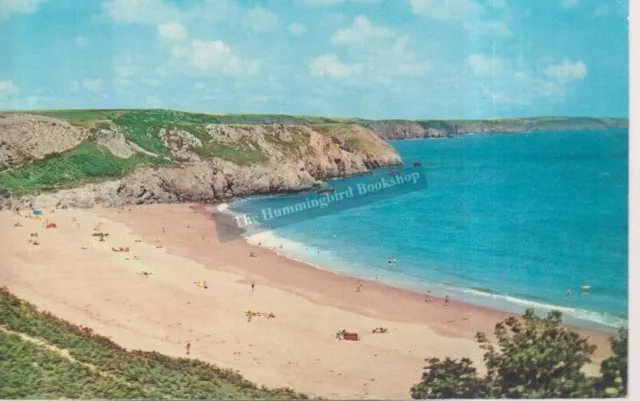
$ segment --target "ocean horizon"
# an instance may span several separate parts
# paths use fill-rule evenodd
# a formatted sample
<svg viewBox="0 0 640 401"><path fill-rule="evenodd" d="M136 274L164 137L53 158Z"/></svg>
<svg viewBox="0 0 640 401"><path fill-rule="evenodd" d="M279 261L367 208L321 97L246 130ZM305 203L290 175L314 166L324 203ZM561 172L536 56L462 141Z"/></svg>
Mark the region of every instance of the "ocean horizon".
<svg viewBox="0 0 640 401"><path fill-rule="evenodd" d="M350 210L333 211L322 216L252 235L249 240L325 270L361 278L381 281L389 285L418 291L519 314L531 306L540 314L553 309L563 312L564 321L575 326L610 331L627 324L628 312L628 130L613 129L602 131L545 132L526 134L488 134L459 136L444 140L391 141L407 166L417 160L422 163L427 183L426 188L359 206ZM310 194L248 198L228 205L233 212L249 213L289 204ZM373 173L384 178L389 171L382 169ZM591 291L582 295L581 286L591 286ZM330 182L339 186L341 179Z"/></svg>

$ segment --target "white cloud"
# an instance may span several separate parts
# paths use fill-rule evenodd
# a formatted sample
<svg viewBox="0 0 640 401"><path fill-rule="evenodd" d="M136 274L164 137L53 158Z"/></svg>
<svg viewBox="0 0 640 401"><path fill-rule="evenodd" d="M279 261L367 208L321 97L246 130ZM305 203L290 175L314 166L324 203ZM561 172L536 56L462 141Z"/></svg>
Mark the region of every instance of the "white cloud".
<svg viewBox="0 0 640 401"><path fill-rule="evenodd" d="M120 89L127 88L135 86L134 78L142 71L142 69L131 55L128 55L123 59L115 61L112 66L112 70L115 75L113 79L113 84Z"/></svg>
<svg viewBox="0 0 640 401"><path fill-rule="evenodd" d="M268 31L274 28L278 23L278 17L273 13L259 6L257 6L248 11L245 16L242 22L243 26L250 28L257 31Z"/></svg>
<svg viewBox="0 0 640 401"><path fill-rule="evenodd" d="M500 37L505 38L514 35L505 21L477 21L469 22L463 22L463 27L468 31L474 34L479 35L486 35Z"/></svg>
<svg viewBox="0 0 640 401"><path fill-rule="evenodd" d="M474 74L482 76L492 74L496 69L497 65L499 61L495 58L486 56L482 54L472 54L465 59L465 63L470 66Z"/></svg>
<svg viewBox="0 0 640 401"><path fill-rule="evenodd" d="M478 35L487 35L502 38L506 38L513 35L508 23L510 11L508 4L505 0L488 0L486 3L488 7L483 6L474 0L407 0L408 3L413 13L427 19L442 21L456 21L462 24L463 28L473 34Z"/></svg>
<svg viewBox="0 0 640 401"><path fill-rule="evenodd" d="M345 60L334 54L327 54L313 59L309 64L311 76L324 77L340 81L346 84L357 87L373 87L383 85L388 85L397 87L403 85L404 79L421 77L429 71L429 64L417 57L409 48L409 36L405 35L400 36L395 32L383 26L372 24L365 16L356 16L349 27L338 30L332 37L333 44L346 49Z"/></svg>
<svg viewBox="0 0 640 401"><path fill-rule="evenodd" d="M471 16L477 15L483 11L483 8L473 0L408 0L409 5L413 13L429 19L434 19L443 21L456 20L467 20Z"/></svg>
<svg viewBox="0 0 640 401"><path fill-rule="evenodd" d="M579 1L577 0L562 0L560 3L561 7L565 9L569 9L574 8L578 5Z"/></svg>
<svg viewBox="0 0 640 401"><path fill-rule="evenodd" d="M202 71L218 73L231 76L232 75L239 76L256 73L260 68L260 63L256 60L246 60L234 54L231 48L223 42L218 40L212 41L193 40L187 44L173 46L171 50L171 54L174 59L182 61L190 66Z"/></svg>
<svg viewBox="0 0 640 401"><path fill-rule="evenodd" d="M17 94L19 90L18 86L14 84L12 80L0 80L0 99L5 99Z"/></svg>
<svg viewBox="0 0 640 401"><path fill-rule="evenodd" d="M11 14L31 14L37 11L40 5L48 0L0 0L0 21L4 20L9 18Z"/></svg>
<svg viewBox="0 0 640 401"><path fill-rule="evenodd" d="M337 56L333 54L327 54L325 55L314 58L309 65L310 71L312 76L322 76L335 79L342 79L360 75L362 70L362 64L348 64L340 62Z"/></svg>
<svg viewBox="0 0 640 401"><path fill-rule="evenodd" d="M465 62L473 76L468 79L479 84L483 94L493 102L519 104L524 105L543 100L548 101L557 101L563 99L572 88L571 82L586 77L586 67L581 60L574 63L567 62L544 69L534 69L515 64L506 59L480 54L473 54L466 58Z"/></svg>
<svg viewBox="0 0 640 401"><path fill-rule="evenodd" d="M249 95L247 98L247 103L251 105L263 105L267 103L273 97L266 95Z"/></svg>
<svg viewBox="0 0 640 401"><path fill-rule="evenodd" d="M74 43L79 47L83 47L87 45L89 43L89 39L85 38L87 37L80 36L76 36L74 39Z"/></svg>
<svg viewBox="0 0 640 401"><path fill-rule="evenodd" d="M393 38L396 34L391 30L381 26L375 26L364 16L360 15L355 17L351 26L340 30L335 33L332 38L333 43L339 45L361 44L368 43L368 42Z"/></svg>
<svg viewBox="0 0 640 401"><path fill-rule="evenodd" d="M187 12L187 17L191 17L213 22L219 22L225 20L230 20L235 19L236 15L240 13L241 11L240 7L232 0L204 0L203 3Z"/></svg>
<svg viewBox="0 0 640 401"><path fill-rule="evenodd" d="M587 67L584 62L580 60L573 62L568 61L564 60L561 64L549 67L544 70L545 75L559 81L568 81L584 79L587 74Z"/></svg>
<svg viewBox="0 0 640 401"><path fill-rule="evenodd" d="M186 39L189 35L187 30L181 23L177 22L171 22L158 25L157 30L158 30L158 34L161 40L169 42L176 41L181 41Z"/></svg>
<svg viewBox="0 0 640 401"><path fill-rule="evenodd" d="M506 0L487 0L487 5L495 9L503 11L507 11L509 8L508 4Z"/></svg>
<svg viewBox="0 0 640 401"><path fill-rule="evenodd" d="M305 25L301 23L295 22L290 24L289 23L288 29L292 34L296 35L300 35L304 33L305 33L306 29Z"/></svg>
<svg viewBox="0 0 640 401"><path fill-rule="evenodd" d="M125 23L157 24L174 20L181 16L178 8L171 4L160 0L104 0L102 5L105 15L116 22Z"/></svg>
<svg viewBox="0 0 640 401"><path fill-rule="evenodd" d="M102 79L100 78L86 78L81 81L83 87L88 90L94 92L101 92L104 88L104 83Z"/></svg>
<svg viewBox="0 0 640 401"><path fill-rule="evenodd" d="M323 6L333 6L342 4L347 3L353 3L368 4L377 3L381 0L298 0L298 3L310 6L322 7Z"/></svg>
<svg viewBox="0 0 640 401"><path fill-rule="evenodd" d="M142 82L151 86L156 87L162 85L163 81L159 79L153 78L142 78Z"/></svg>
<svg viewBox="0 0 640 401"><path fill-rule="evenodd" d="M112 69L116 75L124 78L128 78L132 77L142 70L137 66L132 56L127 56L122 62L114 64L112 67Z"/></svg>
<svg viewBox="0 0 640 401"><path fill-rule="evenodd" d="M44 107L48 105L55 104L59 105L63 99L57 97L51 96L27 96L26 99L28 109L36 109Z"/></svg>

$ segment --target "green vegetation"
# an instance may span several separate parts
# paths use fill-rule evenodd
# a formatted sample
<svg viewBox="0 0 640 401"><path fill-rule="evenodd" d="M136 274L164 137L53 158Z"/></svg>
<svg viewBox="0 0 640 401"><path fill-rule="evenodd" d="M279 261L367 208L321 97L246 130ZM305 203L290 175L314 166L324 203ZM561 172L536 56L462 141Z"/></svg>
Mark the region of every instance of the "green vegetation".
<svg viewBox="0 0 640 401"><path fill-rule="evenodd" d="M270 389L256 386L232 370L219 368L204 362L183 358L172 358L154 352L128 351L109 340L38 309L31 304L16 297L5 288L0 288L0 356L0 398L7 399L31 398L36 399L80 398L87 399L128 399L133 398L188 399L303 399L307 397L290 389Z"/></svg>
<svg viewBox="0 0 640 401"><path fill-rule="evenodd" d="M362 129L362 125L351 123L327 123L323 124L310 125L310 128L319 133L333 137L343 142L346 146L348 148L362 151L372 155L385 154L387 151L385 144L373 139Z"/></svg>
<svg viewBox="0 0 640 401"><path fill-rule="evenodd" d="M204 125L219 122L218 118L212 115L163 110L51 110L49 111L34 111L29 113L67 120L71 124L91 129L116 129L124 134L125 138L158 157L138 153L127 159L118 158L91 140L86 140L75 148L59 154L52 154L43 159L16 168L0 171L0 196L19 196L41 191L66 188L102 179L120 177L138 167L149 166L175 165L182 160L171 161L170 151L165 145L159 135L162 129L178 128L190 132L202 142L203 146L192 149L195 153L204 158L218 157L242 165L264 162L267 158L263 153L245 144L228 144L215 141L205 130Z"/></svg>
<svg viewBox="0 0 640 401"><path fill-rule="evenodd" d="M108 120L123 112L118 110L38 110L26 111L25 113L44 116L54 118L70 121L77 120Z"/></svg>
<svg viewBox="0 0 640 401"><path fill-rule="evenodd" d="M628 119L620 118L566 117L538 117L470 120L466 119L448 120L373 120L354 118L253 114L233 114L191 113L178 111L154 109L150 110L58 110L26 111L26 113L63 119L79 125L84 121L100 121L121 119L122 124L133 127L145 119L149 123L188 122L199 124L254 124L313 125L317 127L327 124L355 124L370 128L377 125L381 126L405 123L417 123L425 128L432 128L448 130L489 129L500 131L516 131L564 129L594 129L612 127L628 127Z"/></svg>
<svg viewBox="0 0 640 401"><path fill-rule="evenodd" d="M244 125L248 129L254 124L263 124L267 131L272 130L271 141L281 151L290 155L297 155L307 133L300 126L307 126L319 133L339 139L348 148L360 150L372 155L384 154L389 151L384 145L363 134L360 127L378 130L390 127L395 124L416 123L423 127L436 129L447 135L488 129L497 132L544 130L551 130L558 127L566 129L590 129L627 126L628 121L624 119L606 119L571 117L552 117L518 118L494 120L372 120L280 115L191 113L162 109L142 110L132 109L128 110L56 110L28 111L27 113L66 120L71 124L93 130L108 129L123 133L125 138L156 157L138 153L129 159L120 159L90 140L86 141L74 149L8 170L0 171L0 196L22 195L40 191L64 188L88 182L121 176L140 166L176 165L185 160L171 160L171 152L160 136L162 129L180 129L190 133L199 139L203 146L190 149L203 159L217 157L242 165L247 165L264 162L267 158L249 135L243 136L238 143L217 142L205 130L205 124L235 124L238 129ZM279 125L286 125L289 132L296 132L293 136L285 140L278 135Z"/></svg>
<svg viewBox="0 0 640 401"><path fill-rule="evenodd" d="M246 144L239 144L235 146L214 141L210 134L206 132L204 125L190 122L181 122L179 123L173 123L164 127L168 129L180 129L188 132L200 140L202 147L197 147L192 150L199 156L205 158L216 157L233 162L240 165L245 165L262 162L267 160L266 156L259 151L251 148Z"/></svg>
<svg viewBox="0 0 640 401"><path fill-rule="evenodd" d="M494 333L497 340L497 347L490 342L484 333L477 333L476 339L484 353L484 360L487 371L485 376L479 376L471 360L464 358L459 360L431 358L426 360L428 364L420 382L411 388L411 394L414 399L494 398L598 398L625 397L627 393L627 369L628 333L626 328L621 329L617 337L611 339L613 356L601 363L601 377L588 377L581 371L585 364L590 363L595 347L577 333L561 326L561 312L551 311L545 319L535 316L533 309L528 309L521 320L511 317L496 325Z"/></svg>
<svg viewBox="0 0 640 401"><path fill-rule="evenodd" d="M46 158L14 170L0 171L0 194L21 195L46 190L63 188L80 184L98 179L103 179L122 176L137 167L144 165L155 165L168 164L167 160L137 154L127 159L117 158L108 151L89 141L85 141L78 146L64 153L50 155Z"/></svg>

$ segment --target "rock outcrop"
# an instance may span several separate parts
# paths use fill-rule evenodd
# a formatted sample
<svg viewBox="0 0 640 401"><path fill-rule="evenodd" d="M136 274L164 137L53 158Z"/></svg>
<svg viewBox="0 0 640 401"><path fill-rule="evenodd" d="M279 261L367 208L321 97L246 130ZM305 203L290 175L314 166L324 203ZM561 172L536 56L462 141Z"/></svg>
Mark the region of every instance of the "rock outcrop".
<svg viewBox="0 0 640 401"><path fill-rule="evenodd" d="M46 117L21 114L6 114L0 114L0 170L14 167L29 161L41 159L49 155L62 152L77 145L89 136L89 131L75 127L65 121Z"/></svg>
<svg viewBox="0 0 640 401"><path fill-rule="evenodd" d="M0 199L0 208L62 207L83 208L101 204L107 207L134 204L184 202L216 202L253 195L295 192L312 188L321 180L364 173L373 168L400 164L401 160L396 150L371 131L358 126L352 126L334 135L315 131L309 127L272 125L223 125L209 124L201 126L198 136L174 127L163 128L157 131L158 138L162 140L173 160L168 166L140 167L120 178L78 183L77 187L23 196L5 196ZM91 141L118 158L127 159L138 153L139 148L117 130L99 129L81 129L53 120L46 123L58 128L57 138L61 141L47 147L41 143L37 155L56 153L71 149L83 139ZM244 149L264 155L264 160L256 163L240 164L215 156L206 156L206 146L222 146L225 150ZM23 137L18 141L13 133L8 141L10 149L16 148L15 143L37 143L37 137L46 135L41 130L31 131L32 124L29 119L24 126L19 118L12 121L11 132L22 132ZM154 154L144 151L144 155Z"/></svg>
<svg viewBox="0 0 640 401"><path fill-rule="evenodd" d="M378 121L366 122L363 125L371 129L382 138L387 139L406 139L429 138L445 138L455 134L455 130L450 127L425 127L417 122L388 120L390 121Z"/></svg>

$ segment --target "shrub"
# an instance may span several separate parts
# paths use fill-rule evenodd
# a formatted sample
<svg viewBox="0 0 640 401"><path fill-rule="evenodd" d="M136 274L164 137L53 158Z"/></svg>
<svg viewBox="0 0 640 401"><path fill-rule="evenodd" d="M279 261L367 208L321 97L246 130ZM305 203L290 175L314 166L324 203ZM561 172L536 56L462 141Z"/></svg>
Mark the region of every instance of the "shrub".
<svg viewBox="0 0 640 401"><path fill-rule="evenodd" d="M476 339L484 353L484 361L487 371L485 377L479 377L469 359L458 360L429 358L421 382L412 387L411 394L414 399L433 398L552 398L617 397L626 396L627 370L627 330L622 328L617 338L611 339L614 356L601 363L602 378L588 378L581 370L590 360L596 347L572 330L561 326L561 312L553 311L544 318L537 317L532 309L528 309L522 319L511 317L497 324L494 331L498 346L492 344L484 333L477 333Z"/></svg>

